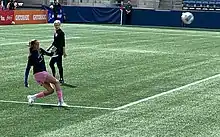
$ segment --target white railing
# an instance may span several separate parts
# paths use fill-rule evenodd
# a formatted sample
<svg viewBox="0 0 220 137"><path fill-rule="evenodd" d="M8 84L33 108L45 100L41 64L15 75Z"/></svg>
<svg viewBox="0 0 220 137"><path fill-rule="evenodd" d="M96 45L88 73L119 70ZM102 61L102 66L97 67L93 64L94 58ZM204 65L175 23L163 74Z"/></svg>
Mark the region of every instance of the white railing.
<svg viewBox="0 0 220 137"><path fill-rule="evenodd" d="M118 0L58 0L60 4L65 5L71 5L88 6L97 6L106 7L119 6L120 4L121 3L116 1ZM164 0L130 0L134 8L139 8L152 9L156 9L160 8L159 6ZM41 1L42 4L49 5L53 0L28 0L29 2L33 1L33 3L36 3L36 1ZM171 5L172 3L171 7L174 7L174 4L176 0L170 0ZM24 1L26 0L22 0ZM168 0L165 0L166 1Z"/></svg>

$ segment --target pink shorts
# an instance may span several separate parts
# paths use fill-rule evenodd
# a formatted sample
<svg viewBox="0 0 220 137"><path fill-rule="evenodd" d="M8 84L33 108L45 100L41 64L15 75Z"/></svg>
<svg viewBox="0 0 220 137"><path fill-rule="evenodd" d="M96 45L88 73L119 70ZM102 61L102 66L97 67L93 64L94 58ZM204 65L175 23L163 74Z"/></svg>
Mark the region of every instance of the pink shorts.
<svg viewBox="0 0 220 137"><path fill-rule="evenodd" d="M42 85L45 81L48 75L48 72L46 71L41 71L43 72L39 72L35 74L34 73L34 77L38 84Z"/></svg>

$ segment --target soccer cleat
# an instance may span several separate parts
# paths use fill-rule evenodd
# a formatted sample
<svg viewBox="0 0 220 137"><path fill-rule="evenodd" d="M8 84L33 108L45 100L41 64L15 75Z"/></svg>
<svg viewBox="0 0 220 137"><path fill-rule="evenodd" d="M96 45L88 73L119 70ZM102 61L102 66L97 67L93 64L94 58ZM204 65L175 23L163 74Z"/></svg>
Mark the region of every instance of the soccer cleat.
<svg viewBox="0 0 220 137"><path fill-rule="evenodd" d="M64 80L62 79L61 79L58 81L62 84L64 84Z"/></svg>
<svg viewBox="0 0 220 137"><path fill-rule="evenodd" d="M58 106L61 107L68 107L68 105L64 102L58 102Z"/></svg>
<svg viewBox="0 0 220 137"><path fill-rule="evenodd" d="M33 105L31 104L35 101L34 100L33 96L29 95L27 96L28 102L28 104L31 105Z"/></svg>

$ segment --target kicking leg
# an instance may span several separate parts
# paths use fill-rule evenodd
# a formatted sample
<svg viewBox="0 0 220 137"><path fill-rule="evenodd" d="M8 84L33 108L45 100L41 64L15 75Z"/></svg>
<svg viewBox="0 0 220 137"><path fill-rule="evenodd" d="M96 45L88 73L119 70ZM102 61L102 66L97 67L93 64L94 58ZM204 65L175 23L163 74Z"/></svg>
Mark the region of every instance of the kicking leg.
<svg viewBox="0 0 220 137"><path fill-rule="evenodd" d="M29 104L33 103L35 99L44 97L49 95L53 93L54 91L55 90L51 87L50 83L45 82L41 85L47 90L45 90L33 95L29 95L27 96Z"/></svg>

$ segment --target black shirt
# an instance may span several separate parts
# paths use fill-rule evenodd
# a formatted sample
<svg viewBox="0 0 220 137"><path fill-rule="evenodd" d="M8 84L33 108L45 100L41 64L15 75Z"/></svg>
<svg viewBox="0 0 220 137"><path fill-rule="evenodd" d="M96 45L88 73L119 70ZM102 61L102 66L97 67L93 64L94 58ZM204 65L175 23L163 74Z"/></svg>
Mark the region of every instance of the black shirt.
<svg viewBox="0 0 220 137"><path fill-rule="evenodd" d="M44 55L52 56L53 54L54 53L50 53L41 48L40 47L40 51L35 50L31 52L28 58L28 62L27 66L33 66L33 74L44 71L46 71L45 60L44 62L44 58L43 54Z"/></svg>
<svg viewBox="0 0 220 137"><path fill-rule="evenodd" d="M63 55L63 47L65 47L65 33L60 29L56 30L56 31L54 35L54 39L53 44L57 49L56 54L59 55Z"/></svg>
<svg viewBox="0 0 220 137"><path fill-rule="evenodd" d="M58 3L54 3L53 6L53 12L56 14L58 14L58 12L61 8L61 5Z"/></svg>
<svg viewBox="0 0 220 137"><path fill-rule="evenodd" d="M131 4L127 4L125 7L125 10L130 11L132 10L132 5Z"/></svg>
<svg viewBox="0 0 220 137"><path fill-rule="evenodd" d="M9 5L9 10L14 10L15 8L14 2L10 2Z"/></svg>

